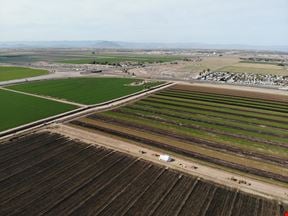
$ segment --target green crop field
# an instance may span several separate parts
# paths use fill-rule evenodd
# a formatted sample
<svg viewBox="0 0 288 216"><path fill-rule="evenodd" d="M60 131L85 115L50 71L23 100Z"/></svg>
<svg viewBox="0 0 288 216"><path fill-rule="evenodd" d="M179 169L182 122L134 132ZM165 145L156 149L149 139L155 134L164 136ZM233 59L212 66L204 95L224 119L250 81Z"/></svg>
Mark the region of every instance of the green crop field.
<svg viewBox="0 0 288 216"><path fill-rule="evenodd" d="M161 82L152 82L140 84L142 80L133 79L125 78L73 78L69 79L52 80L44 81L39 81L31 83L27 83L19 85L11 86L9 88L20 91L53 97L88 105L100 103L121 97L127 95L161 84Z"/></svg>
<svg viewBox="0 0 288 216"><path fill-rule="evenodd" d="M48 74L48 71L39 69L35 69L22 67L16 67L4 66L0 66L0 81L6 81L16 79L26 78L31 77L43 75Z"/></svg>
<svg viewBox="0 0 288 216"><path fill-rule="evenodd" d="M26 50L16 52L12 50L8 51L0 51L0 63L17 63L21 64L29 62L36 62L40 61L61 63L84 64L90 64L94 63L101 64L107 64L114 65L123 62L128 62L133 64L154 63L169 62L177 60L183 60L186 55L154 54L141 53L126 51L100 51L93 54L90 50L76 49L71 50L69 49L49 49L47 50L32 50L24 51Z"/></svg>
<svg viewBox="0 0 288 216"><path fill-rule="evenodd" d="M155 55L109 55L107 54L105 55L101 54L103 55L98 55L92 56L90 55L86 57L76 58L68 58L64 60L59 61L63 63L80 64L93 64L91 63L100 64L104 64L113 65L118 64L122 62L127 62L140 64L149 63L154 63L171 62L177 60L182 60L183 58L184 57L175 56Z"/></svg>
<svg viewBox="0 0 288 216"><path fill-rule="evenodd" d="M26 124L35 121L51 116L62 113L68 111L72 110L76 107L70 105L64 104L57 102L35 97L11 92L4 90L0 90L0 99L1 103L0 110L0 131L2 131Z"/></svg>
<svg viewBox="0 0 288 216"><path fill-rule="evenodd" d="M238 93L230 90L228 95L225 89L221 90L217 89L200 90L196 87L176 85L129 105L101 113L96 113L71 123L74 125L106 133L123 139L157 148L207 163L212 163L227 168L288 183L288 171L287 167L288 161L288 103L280 100L276 101L273 96L255 94L249 98L247 92Z"/></svg>

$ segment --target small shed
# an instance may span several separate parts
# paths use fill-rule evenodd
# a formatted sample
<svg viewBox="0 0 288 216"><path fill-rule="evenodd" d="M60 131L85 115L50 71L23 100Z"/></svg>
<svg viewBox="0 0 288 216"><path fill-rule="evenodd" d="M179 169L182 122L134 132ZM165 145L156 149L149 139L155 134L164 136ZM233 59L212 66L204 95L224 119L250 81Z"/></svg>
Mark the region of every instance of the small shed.
<svg viewBox="0 0 288 216"><path fill-rule="evenodd" d="M159 160L166 161L164 162L168 162L172 161L172 159L169 155L160 155L159 158Z"/></svg>

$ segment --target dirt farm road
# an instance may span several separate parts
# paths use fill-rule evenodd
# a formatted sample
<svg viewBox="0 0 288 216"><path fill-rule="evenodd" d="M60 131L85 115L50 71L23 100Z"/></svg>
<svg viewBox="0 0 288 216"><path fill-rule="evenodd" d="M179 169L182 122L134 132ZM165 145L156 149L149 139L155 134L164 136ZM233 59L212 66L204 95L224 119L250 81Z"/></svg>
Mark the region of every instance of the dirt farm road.
<svg viewBox="0 0 288 216"><path fill-rule="evenodd" d="M165 152L156 151L149 148L143 147L124 141L101 134L93 131L93 132L62 124L54 124L47 128L47 131L59 133L74 139L78 139L84 142L98 145L117 150L147 160L190 174L195 175L219 184L229 186L245 192L253 194L272 199L273 198L285 203L288 204L288 188L272 184L244 176L208 166L188 160L183 159L173 155L172 158L176 160L168 163L160 161L155 155L164 154ZM239 181L245 181L247 184L239 184Z"/></svg>

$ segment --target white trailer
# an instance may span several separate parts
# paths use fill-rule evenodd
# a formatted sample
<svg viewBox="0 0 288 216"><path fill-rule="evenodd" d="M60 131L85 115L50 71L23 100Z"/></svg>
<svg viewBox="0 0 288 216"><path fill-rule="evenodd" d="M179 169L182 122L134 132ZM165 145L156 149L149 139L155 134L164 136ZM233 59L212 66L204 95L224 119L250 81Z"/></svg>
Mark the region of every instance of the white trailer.
<svg viewBox="0 0 288 216"><path fill-rule="evenodd" d="M159 158L159 160L166 161L164 162L168 162L172 161L172 159L169 155L160 155Z"/></svg>

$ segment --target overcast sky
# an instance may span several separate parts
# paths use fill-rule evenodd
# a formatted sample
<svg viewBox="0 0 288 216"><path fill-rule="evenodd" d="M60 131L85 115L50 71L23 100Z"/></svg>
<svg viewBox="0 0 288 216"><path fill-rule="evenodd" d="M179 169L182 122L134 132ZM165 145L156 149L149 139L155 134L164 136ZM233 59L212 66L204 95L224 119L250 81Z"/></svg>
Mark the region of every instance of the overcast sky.
<svg viewBox="0 0 288 216"><path fill-rule="evenodd" d="M140 42L189 42L206 43L266 45L288 45L288 0L163 0L0 0L0 41L30 41L53 40L106 40Z"/></svg>

